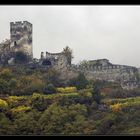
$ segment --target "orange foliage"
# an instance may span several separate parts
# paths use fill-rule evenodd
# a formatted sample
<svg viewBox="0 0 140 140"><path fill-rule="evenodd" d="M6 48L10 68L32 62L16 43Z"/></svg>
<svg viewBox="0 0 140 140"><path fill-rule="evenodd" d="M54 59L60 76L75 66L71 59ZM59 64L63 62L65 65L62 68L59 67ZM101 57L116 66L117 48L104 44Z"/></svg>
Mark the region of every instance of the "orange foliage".
<svg viewBox="0 0 140 140"><path fill-rule="evenodd" d="M122 107L121 109L121 104L120 103L116 103L118 104L110 105L111 110L116 113L121 111Z"/></svg>

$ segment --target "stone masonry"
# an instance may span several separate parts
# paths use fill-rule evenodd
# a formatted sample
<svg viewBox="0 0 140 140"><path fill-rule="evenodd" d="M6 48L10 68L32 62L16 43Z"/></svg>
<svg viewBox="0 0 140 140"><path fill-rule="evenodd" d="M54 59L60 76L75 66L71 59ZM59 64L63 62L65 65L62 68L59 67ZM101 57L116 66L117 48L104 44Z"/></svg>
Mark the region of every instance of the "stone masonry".
<svg viewBox="0 0 140 140"><path fill-rule="evenodd" d="M83 65L75 65L71 64L71 58L72 60L71 52L69 48L70 47L66 47L62 52L58 53L41 52L41 56L40 59L33 58L32 37L32 24L27 21L22 21L24 22L18 21L20 22L11 22L10 25L10 37L9 41L8 39L4 41L0 44L0 65L5 64L13 65L14 63L14 54L19 51L23 52L27 55L29 59L28 66L32 67L33 68L34 66L48 68L53 68L60 72L59 76L61 80L68 82L69 80L78 76L79 72L81 72L85 75L88 80L102 80L116 82L120 83L123 88L128 89L133 89L139 87L140 87L140 69L130 66L113 64L108 61L110 60L105 59L101 59L88 61Z"/></svg>
<svg viewBox="0 0 140 140"><path fill-rule="evenodd" d="M80 65L76 67L78 71L82 72L88 78L86 79L93 80L102 80L116 82L120 83L123 88L127 89L131 89L139 87L140 83L139 78L139 72L137 68L135 67L123 65L118 65L110 63L109 60L105 59L100 59L96 60L89 61L84 65Z"/></svg>
<svg viewBox="0 0 140 140"><path fill-rule="evenodd" d="M12 64L14 61L14 54L19 51L24 52L27 56L29 60L31 60L33 59L32 42L32 24L26 21L21 22L21 21L17 22L11 22L10 25L10 39L3 41L0 45L0 65L5 64Z"/></svg>

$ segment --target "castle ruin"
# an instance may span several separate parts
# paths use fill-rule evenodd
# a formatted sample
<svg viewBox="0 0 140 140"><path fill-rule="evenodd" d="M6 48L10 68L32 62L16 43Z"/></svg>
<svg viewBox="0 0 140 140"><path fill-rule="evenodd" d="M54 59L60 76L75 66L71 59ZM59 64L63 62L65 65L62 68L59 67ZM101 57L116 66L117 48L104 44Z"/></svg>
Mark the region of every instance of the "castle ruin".
<svg viewBox="0 0 140 140"><path fill-rule="evenodd" d="M41 52L41 55L39 64L41 65L48 66L52 66L56 69L59 70L67 68L71 66L71 56L72 58L71 53L71 51L67 45L66 49L65 47L62 52L58 53L52 53L46 52L44 56L44 52Z"/></svg>
<svg viewBox="0 0 140 140"><path fill-rule="evenodd" d="M123 88L128 89L133 89L139 87L140 83L139 78L139 70L135 67L123 65L119 65L110 63L109 60L105 59L100 59L96 60L88 61L83 65L78 65L76 69L84 74L87 78L87 79L92 80L101 80L113 82L117 82L120 83Z"/></svg>
<svg viewBox="0 0 140 140"><path fill-rule="evenodd" d="M27 21L22 21L24 22L14 22L16 23L12 22L10 24L10 39L11 41L10 48L14 50L12 51L18 52L16 51L21 51L27 54L27 55L31 60L33 57L32 42L32 24Z"/></svg>
<svg viewBox="0 0 140 140"><path fill-rule="evenodd" d="M15 53L18 52L22 52L26 54L29 61L31 61L33 58L32 41L32 24L26 21L21 22L21 21L17 22L14 22L16 23L12 22L10 24L10 39L5 40L5 41L0 44L0 64L10 64L14 63Z"/></svg>
<svg viewBox="0 0 140 140"><path fill-rule="evenodd" d="M83 73L89 81L90 80L103 80L108 81L117 82L121 84L122 88L127 89L132 89L140 87L140 81L139 77L140 73L140 69L139 69L135 67L123 65L118 65L110 63L109 60L105 59L101 59L88 61L83 65L72 65L71 62L72 57L72 53L69 47L64 48L62 52L58 53L41 52L41 54L40 59L33 58L33 54L32 37L33 29L32 24L27 21L22 21L24 22L18 21L20 22L11 22L10 25L10 39L8 39L4 41L0 44L0 66L3 66L3 64L11 65L15 65L15 53L17 52L21 52L25 53L28 58L28 62L29 66L36 64L38 68L39 67L49 68L52 67L60 72L59 78L60 76L63 80L67 81L73 78L78 76L79 72Z"/></svg>

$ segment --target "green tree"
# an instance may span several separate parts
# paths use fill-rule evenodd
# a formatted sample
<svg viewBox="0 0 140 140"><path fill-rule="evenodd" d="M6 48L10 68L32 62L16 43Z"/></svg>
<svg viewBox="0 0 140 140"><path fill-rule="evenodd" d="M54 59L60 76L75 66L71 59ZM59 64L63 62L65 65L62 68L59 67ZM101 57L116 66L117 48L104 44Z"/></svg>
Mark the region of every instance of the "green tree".
<svg viewBox="0 0 140 140"><path fill-rule="evenodd" d="M84 74L80 73L77 78L75 78L71 80L70 80L69 84L72 86L75 86L78 90L81 89L85 89L88 84L88 80L85 78Z"/></svg>
<svg viewBox="0 0 140 140"><path fill-rule="evenodd" d="M71 62L73 58L72 51L67 45L63 50L63 52L67 58L68 64L71 65Z"/></svg>
<svg viewBox="0 0 140 140"><path fill-rule="evenodd" d="M4 113L0 113L0 135L9 135L14 134L15 130L13 125L11 121L8 119Z"/></svg>
<svg viewBox="0 0 140 140"><path fill-rule="evenodd" d="M101 95L99 86L96 84L95 83L92 93L93 100L94 100L98 103L96 104L100 104L101 99Z"/></svg>
<svg viewBox="0 0 140 140"><path fill-rule="evenodd" d="M27 56L24 52L19 51L15 53L15 62L18 63L26 63L28 61L28 57Z"/></svg>
<svg viewBox="0 0 140 140"><path fill-rule="evenodd" d="M9 91L9 86L8 82L2 79L0 79L0 94L7 94L11 91Z"/></svg>
<svg viewBox="0 0 140 140"><path fill-rule="evenodd" d="M30 103L33 109L37 109L39 111L44 111L48 106L48 104L46 100L43 95L37 93L33 93L33 94L31 98Z"/></svg>
<svg viewBox="0 0 140 140"><path fill-rule="evenodd" d="M12 95L16 95L17 93L15 92L19 92L17 90L18 80L17 80L14 78L12 78L9 82L8 84L9 86L10 93L8 94Z"/></svg>
<svg viewBox="0 0 140 140"><path fill-rule="evenodd" d="M60 84L60 80L58 78L59 72L52 68L48 70L46 74L45 72L43 79L44 77L44 82L47 84L53 84L55 86L59 86Z"/></svg>
<svg viewBox="0 0 140 140"><path fill-rule="evenodd" d="M32 112L25 113L21 113L14 119L15 133L13 134L18 135L39 135L40 133L40 127L38 121L40 117L40 112L39 112L35 110L30 111Z"/></svg>
<svg viewBox="0 0 140 140"><path fill-rule="evenodd" d="M53 84L49 84L45 87L44 92L45 94L49 94L56 93L56 89L54 85Z"/></svg>
<svg viewBox="0 0 140 140"><path fill-rule="evenodd" d="M12 70L8 68L3 68L1 72L0 73L0 78L5 80L8 81L13 77Z"/></svg>
<svg viewBox="0 0 140 140"><path fill-rule="evenodd" d="M4 100L0 99L0 112L4 111L8 109L8 103Z"/></svg>
<svg viewBox="0 0 140 140"><path fill-rule="evenodd" d="M71 105L67 107L62 107L55 103L51 105L50 105L47 110L46 109L39 120L39 122L42 127L42 134L82 134L84 129L84 125L86 122L87 108L83 105L78 104L74 105Z"/></svg>

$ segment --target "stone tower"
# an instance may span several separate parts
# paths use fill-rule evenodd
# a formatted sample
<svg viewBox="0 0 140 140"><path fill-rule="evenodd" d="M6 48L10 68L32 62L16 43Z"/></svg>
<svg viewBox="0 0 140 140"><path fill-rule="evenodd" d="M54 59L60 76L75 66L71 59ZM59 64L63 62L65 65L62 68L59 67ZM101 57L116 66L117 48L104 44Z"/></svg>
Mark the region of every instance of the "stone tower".
<svg viewBox="0 0 140 140"><path fill-rule="evenodd" d="M13 52L21 51L25 53L28 57L30 59L34 58L33 57L32 44L32 24L27 21L22 21L24 22L18 21L20 22L10 22L10 35L11 43L10 47Z"/></svg>

